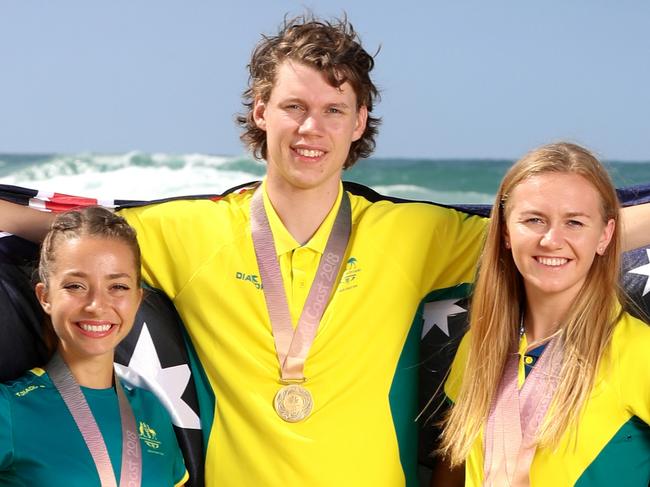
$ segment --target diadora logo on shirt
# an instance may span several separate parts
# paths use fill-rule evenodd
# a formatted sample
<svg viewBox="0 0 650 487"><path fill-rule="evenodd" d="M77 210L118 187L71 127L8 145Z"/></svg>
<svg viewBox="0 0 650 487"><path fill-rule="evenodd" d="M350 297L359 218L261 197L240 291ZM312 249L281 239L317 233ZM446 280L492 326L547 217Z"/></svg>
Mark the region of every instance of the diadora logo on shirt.
<svg viewBox="0 0 650 487"><path fill-rule="evenodd" d="M341 279L338 289L339 292L346 291L355 288L359 285L359 281L361 270L358 260L355 257L351 256L346 263L346 267Z"/></svg>
<svg viewBox="0 0 650 487"><path fill-rule="evenodd" d="M139 424L139 436L142 441L150 448L154 450L158 450L161 446L161 442L157 438L157 434L156 430L151 427L146 423L141 421ZM159 453L158 451L153 453Z"/></svg>
<svg viewBox="0 0 650 487"><path fill-rule="evenodd" d="M30 393L31 392L40 388L45 388L45 386L43 385L31 385L20 391L14 394L18 397L22 397Z"/></svg>
<svg viewBox="0 0 650 487"><path fill-rule="evenodd" d="M237 271L235 275L236 279L237 279L250 282L256 289L262 289L262 287L261 280L259 276L253 274L249 274L242 272Z"/></svg>

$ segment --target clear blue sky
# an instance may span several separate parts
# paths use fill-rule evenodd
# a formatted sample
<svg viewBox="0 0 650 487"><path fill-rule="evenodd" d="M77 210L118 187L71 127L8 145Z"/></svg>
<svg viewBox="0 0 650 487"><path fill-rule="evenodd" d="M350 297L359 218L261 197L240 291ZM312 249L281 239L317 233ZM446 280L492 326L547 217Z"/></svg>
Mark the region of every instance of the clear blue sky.
<svg viewBox="0 0 650 487"><path fill-rule="evenodd" d="M382 48L376 59L375 79L382 91L382 100L375 111L384 118L375 155L383 157L446 157L514 158L536 145L564 138L585 144L607 159L650 160L650 3L646 0L443 1L403 0L387 2L368 0L301 2L274 0L213 1L119 0L0 0L0 152L123 152L131 150L180 153L244 154L233 119L247 78L245 67L252 49L262 33L274 33L285 13L301 13L306 6L321 16L340 15L345 9L370 52Z"/></svg>

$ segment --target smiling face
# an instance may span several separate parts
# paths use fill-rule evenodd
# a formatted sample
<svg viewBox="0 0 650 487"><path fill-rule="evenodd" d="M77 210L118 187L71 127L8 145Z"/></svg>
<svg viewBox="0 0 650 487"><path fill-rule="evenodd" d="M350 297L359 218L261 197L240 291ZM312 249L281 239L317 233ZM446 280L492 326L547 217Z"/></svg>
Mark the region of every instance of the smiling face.
<svg viewBox="0 0 650 487"><path fill-rule="evenodd" d="M57 245L55 259L46 284L40 282L36 287L36 294L45 312L50 316L54 330L59 339L58 351L70 366L76 361L99 356L112 356L115 347L131 330L142 295L133 251L126 243L115 239L83 236L75 238L60 240Z"/></svg>
<svg viewBox="0 0 650 487"><path fill-rule="evenodd" d="M570 303L580 290L597 254L603 255L613 235L615 220L603 221L602 206L598 192L587 180L578 174L548 172L524 180L515 187L507 201L505 243L511 250L514 261L523 279L528 300L553 296L565 303Z"/></svg>
<svg viewBox="0 0 650 487"><path fill-rule="evenodd" d="M275 83L268 101L256 100L253 113L256 125L267 133L267 178L268 184L284 190L324 189L330 191L337 191L342 169L348 155L352 142L358 140L364 132L367 116L367 107L357 108L357 96L348 82L338 88L329 84L322 73L301 63L285 61L278 68Z"/></svg>

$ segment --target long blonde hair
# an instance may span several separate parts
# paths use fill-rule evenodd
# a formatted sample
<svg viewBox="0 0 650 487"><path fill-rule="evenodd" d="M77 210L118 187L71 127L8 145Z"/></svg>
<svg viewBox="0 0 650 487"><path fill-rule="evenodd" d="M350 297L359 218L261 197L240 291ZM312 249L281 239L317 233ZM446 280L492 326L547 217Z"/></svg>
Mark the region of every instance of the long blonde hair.
<svg viewBox="0 0 650 487"><path fill-rule="evenodd" d="M619 203L615 190L606 170L590 152L576 144L558 143L544 146L529 153L512 166L505 176L498 191L481 259L470 311L470 343L464 377L457 399L446 418L440 451L456 466L464 462L487 419L490 407L501 379L508 353L518 346L520 320L526 304L522 278L504 241L506 219L511 209L508 198L516 186L528 178L544 173L568 173L581 175L594 187L600 196L602 218L605 223L613 218L618 224ZM562 323L563 352L560 379L547 415L538 432L538 444L557 446L562 435L578 417L593 387L597 370L610 339L620 311L617 304L621 298L619 282L620 252L620 231L616 223L612 238L604 255L596 257L570 311Z"/></svg>

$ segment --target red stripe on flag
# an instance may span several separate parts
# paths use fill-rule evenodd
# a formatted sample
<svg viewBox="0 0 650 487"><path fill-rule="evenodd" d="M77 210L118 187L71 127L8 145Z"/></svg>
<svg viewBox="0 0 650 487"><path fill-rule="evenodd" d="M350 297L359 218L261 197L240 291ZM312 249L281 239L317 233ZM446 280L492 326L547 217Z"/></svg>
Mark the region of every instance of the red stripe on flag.
<svg viewBox="0 0 650 487"><path fill-rule="evenodd" d="M97 199L74 196L58 193L54 193L49 201L45 201L45 207L50 210L57 212L64 211L80 207L93 206L98 204Z"/></svg>

